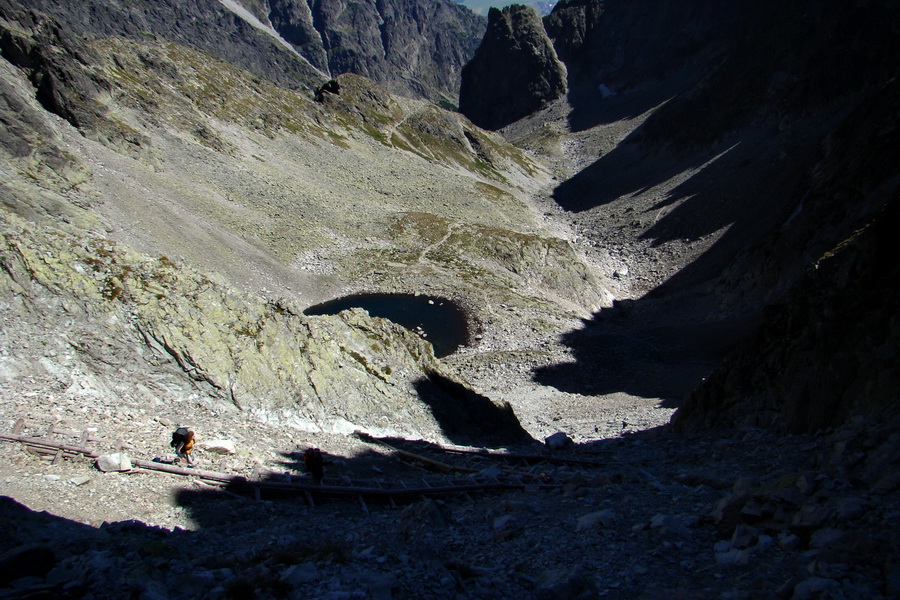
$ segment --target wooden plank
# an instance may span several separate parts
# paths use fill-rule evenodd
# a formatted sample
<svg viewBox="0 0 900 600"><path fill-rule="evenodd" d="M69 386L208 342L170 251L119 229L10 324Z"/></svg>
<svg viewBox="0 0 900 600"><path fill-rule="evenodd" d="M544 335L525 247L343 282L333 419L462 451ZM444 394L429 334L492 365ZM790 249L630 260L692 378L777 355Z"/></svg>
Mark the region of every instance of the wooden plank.
<svg viewBox="0 0 900 600"><path fill-rule="evenodd" d="M30 446L56 449L60 448L67 451L81 454L95 458L100 455L89 448L67 444L56 443L42 438L27 437L18 435L0 434L0 439L5 440L23 443Z"/></svg>
<svg viewBox="0 0 900 600"><path fill-rule="evenodd" d="M421 455L403 450L385 442L371 437L369 440L390 450L394 453L402 457L419 462L427 466L440 471L447 472L476 473L478 470L465 467L461 467L452 465L428 458Z"/></svg>
<svg viewBox="0 0 900 600"><path fill-rule="evenodd" d="M224 488L224 484L218 482L212 483L205 482L200 480L195 479L191 481L193 484L203 488L217 491L223 493L240 500L246 500L245 496L241 496L230 491Z"/></svg>
<svg viewBox="0 0 900 600"><path fill-rule="evenodd" d="M562 465L580 465L588 467L604 467L608 464L597 461L573 458L568 458L546 454L531 454L513 453L503 450L492 450L485 448L476 448L461 446L430 444L433 448L446 453L480 456L486 458L502 460L519 460L531 463L538 462L547 462ZM354 436L363 441L381 445L394 450L399 450L387 442L361 432L355 432ZM612 451L595 451L591 454L612 453Z"/></svg>
<svg viewBox="0 0 900 600"><path fill-rule="evenodd" d="M471 483L429 487L414 487L387 489L380 488L349 486L335 486L295 483L289 484L285 482L268 480L264 481L245 481L235 481L236 486L246 485L257 488L302 493L309 492L319 496L327 495L340 496L352 496L361 494L374 498L404 497L426 496L477 491L495 491L524 488L523 484L501 482ZM558 488L560 485L542 485L547 488Z"/></svg>
<svg viewBox="0 0 900 600"><path fill-rule="evenodd" d="M579 465L589 467L603 467L609 465L598 461L539 454L526 454L502 452L498 451L490 451L486 449L472 449L461 447L435 445L446 452L457 454L475 455L487 458L503 460L517 460L532 464L543 462L548 462L552 464L565 465ZM592 454L597 454L600 452L592 452Z"/></svg>
<svg viewBox="0 0 900 600"><path fill-rule="evenodd" d="M160 471L178 475L197 477L203 479L207 479L229 483L243 484L248 482L247 477L236 475L231 475L223 473L192 468L185 468L158 462L148 461L134 458L130 460L134 466L146 469Z"/></svg>
<svg viewBox="0 0 900 600"><path fill-rule="evenodd" d="M81 437L82 433L77 431L59 429L54 426L49 432L58 435L62 435L70 437Z"/></svg>

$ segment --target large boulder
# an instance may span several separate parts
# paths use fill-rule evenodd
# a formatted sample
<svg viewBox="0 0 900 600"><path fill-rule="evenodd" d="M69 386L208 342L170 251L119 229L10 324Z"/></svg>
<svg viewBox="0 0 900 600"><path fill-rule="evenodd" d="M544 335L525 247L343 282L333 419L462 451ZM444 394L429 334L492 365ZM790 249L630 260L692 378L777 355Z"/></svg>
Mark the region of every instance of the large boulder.
<svg viewBox="0 0 900 600"><path fill-rule="evenodd" d="M459 104L460 111L477 125L487 129L499 129L540 109L566 92L566 69L559 60L538 14L530 7L515 5L499 10L493 7L488 14L488 28L481 45L473 58L462 71Z"/></svg>

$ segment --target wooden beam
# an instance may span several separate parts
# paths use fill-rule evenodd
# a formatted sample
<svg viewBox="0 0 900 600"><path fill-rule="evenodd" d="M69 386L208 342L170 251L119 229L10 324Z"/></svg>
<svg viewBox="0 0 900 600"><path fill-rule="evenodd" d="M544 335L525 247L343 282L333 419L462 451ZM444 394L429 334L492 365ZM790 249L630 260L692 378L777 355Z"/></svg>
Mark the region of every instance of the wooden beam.
<svg viewBox="0 0 900 600"><path fill-rule="evenodd" d="M53 450L60 449L70 452L81 454L94 458L100 455L89 448L67 444L56 443L42 438L27 437L18 435L0 434L0 439L14 441L38 448L53 449Z"/></svg>
<svg viewBox="0 0 900 600"><path fill-rule="evenodd" d="M229 483L235 483L239 484L248 482L247 477L236 475L231 475L224 473L193 468L185 468L160 462L141 460L143 459L131 459L132 465L143 469L159 471L178 475L194 477Z"/></svg>

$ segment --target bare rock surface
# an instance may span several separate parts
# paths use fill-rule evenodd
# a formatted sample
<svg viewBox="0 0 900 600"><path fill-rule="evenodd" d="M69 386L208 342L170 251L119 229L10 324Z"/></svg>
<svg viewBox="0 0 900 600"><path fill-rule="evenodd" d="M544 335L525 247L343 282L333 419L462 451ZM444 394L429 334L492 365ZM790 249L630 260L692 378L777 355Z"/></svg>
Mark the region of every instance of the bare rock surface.
<svg viewBox="0 0 900 600"><path fill-rule="evenodd" d="M213 598L886 598L899 594L897 436L891 425L860 417L820 435L779 435L753 427L677 433L665 427L682 396L706 378L740 328L715 294L644 298L719 242L724 232L703 226L692 237L657 236L672 207L659 204L718 160L635 163L606 182L625 192L587 210L570 210L578 189L642 153L625 139L665 107L653 102L630 116L573 132L567 98L495 135L428 104L395 97L363 78L345 75L320 102L182 44L148 36L73 38L55 34L54 20L4 2L1 24L5 41L42 49L37 65L0 59L2 229L0 235L0 490L0 596L12 598L167 598L176 594ZM422 337L358 310L327 317L307 317L302 308L330 297L365 290L446 294L467 308L476 326L471 345L440 361ZM309 496L277 485L310 483L301 456L313 446L326 457L322 485L424 490L412 495ZM171 464L171 431L184 424L198 433L195 471ZM40 101L37 86L49 73L67 98L82 95L90 120ZM136 469L102 472L94 455L126 455ZM35 450L47 443L87 449L91 457ZM635 176L660 166L663 175L634 190ZM234 455L204 450L214 440L234 441ZM521 456L512 462L479 452L485 445ZM571 442L553 450L540 441L561 433ZM610 115L635 98L607 97ZM271 483L256 496L240 479ZM432 494L443 485L466 487L463 493ZM92 60L69 61L75 51Z"/></svg>
<svg viewBox="0 0 900 600"><path fill-rule="evenodd" d="M460 111L479 126L489 129L499 129L533 113L566 93L566 68L559 60L538 14L533 8L522 5L513 5L501 9L493 8L489 11L487 31L475 55L462 71L459 98Z"/></svg>

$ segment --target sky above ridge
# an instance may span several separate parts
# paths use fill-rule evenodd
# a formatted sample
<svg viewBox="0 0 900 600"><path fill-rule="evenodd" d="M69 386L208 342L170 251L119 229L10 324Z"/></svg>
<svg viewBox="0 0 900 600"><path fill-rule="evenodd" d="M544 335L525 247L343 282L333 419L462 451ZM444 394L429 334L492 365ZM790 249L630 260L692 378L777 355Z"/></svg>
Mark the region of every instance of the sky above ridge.
<svg viewBox="0 0 900 600"><path fill-rule="evenodd" d="M517 1L489 0L463 0L459 2L477 14L486 16L490 7L494 7L501 8L513 4L525 4L533 7L542 15L549 14L557 0L521 0Z"/></svg>

